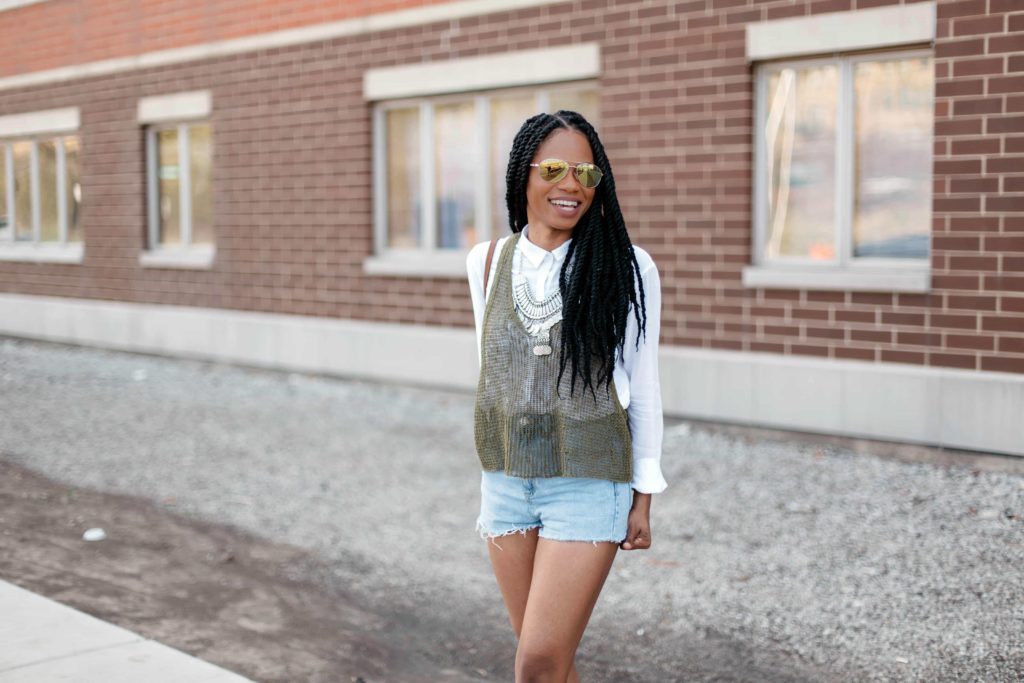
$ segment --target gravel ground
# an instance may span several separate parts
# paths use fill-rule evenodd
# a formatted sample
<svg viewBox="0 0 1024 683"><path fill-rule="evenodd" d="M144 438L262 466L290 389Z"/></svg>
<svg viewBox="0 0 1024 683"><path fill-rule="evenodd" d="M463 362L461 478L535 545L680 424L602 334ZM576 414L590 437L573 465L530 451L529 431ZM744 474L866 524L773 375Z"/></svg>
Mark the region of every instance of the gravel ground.
<svg viewBox="0 0 1024 683"><path fill-rule="evenodd" d="M651 551L620 552L578 654L585 681L844 681L848 680L1011 681L1024 680L1024 475L966 467L893 461L822 442L732 435L681 422L666 429L663 466L669 489L654 497ZM329 580L379 601L382 611L407 611L410 623L436 632L438 649L461 652L470 671L511 659L515 644L475 522L479 504L479 469L472 446L472 396L11 340L0 343L0 456L66 483L147 498L186 516L233 525L262 537L313 552L331 568Z"/></svg>

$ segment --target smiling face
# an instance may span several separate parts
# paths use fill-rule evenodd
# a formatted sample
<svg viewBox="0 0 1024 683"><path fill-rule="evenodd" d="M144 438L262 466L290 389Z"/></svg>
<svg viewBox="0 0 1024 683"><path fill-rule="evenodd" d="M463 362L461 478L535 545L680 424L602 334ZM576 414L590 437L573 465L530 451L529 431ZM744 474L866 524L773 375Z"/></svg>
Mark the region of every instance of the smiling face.
<svg viewBox="0 0 1024 683"><path fill-rule="evenodd" d="M585 188L578 182L572 169L557 183L549 183L540 177L539 169L531 166L526 190L527 198L527 215L531 236L550 231L572 231L579 220L591 206L597 188ZM578 131L560 128L550 134L539 146L531 162L537 163L550 158L566 160L571 164L582 162L594 163L592 150L586 137Z"/></svg>

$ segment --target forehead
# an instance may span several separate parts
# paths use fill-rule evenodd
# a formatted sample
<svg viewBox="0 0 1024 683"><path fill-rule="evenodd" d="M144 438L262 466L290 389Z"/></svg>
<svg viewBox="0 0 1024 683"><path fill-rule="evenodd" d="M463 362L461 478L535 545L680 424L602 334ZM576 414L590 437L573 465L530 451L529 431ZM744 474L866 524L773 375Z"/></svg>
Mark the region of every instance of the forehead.
<svg viewBox="0 0 1024 683"><path fill-rule="evenodd" d="M573 162L584 161L593 163L593 154L588 141L586 137L578 131L561 128L551 133L538 147L533 160L535 162L548 158L557 158Z"/></svg>

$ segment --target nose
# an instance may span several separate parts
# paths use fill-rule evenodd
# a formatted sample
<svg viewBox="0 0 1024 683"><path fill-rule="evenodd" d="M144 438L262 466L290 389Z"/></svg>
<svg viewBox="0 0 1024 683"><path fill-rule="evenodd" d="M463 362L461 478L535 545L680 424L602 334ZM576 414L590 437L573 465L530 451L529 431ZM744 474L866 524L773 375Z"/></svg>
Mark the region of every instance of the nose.
<svg viewBox="0 0 1024 683"><path fill-rule="evenodd" d="M570 167L565 177L560 180L556 186L563 191L578 191L582 193L584 189L576 177L574 169Z"/></svg>

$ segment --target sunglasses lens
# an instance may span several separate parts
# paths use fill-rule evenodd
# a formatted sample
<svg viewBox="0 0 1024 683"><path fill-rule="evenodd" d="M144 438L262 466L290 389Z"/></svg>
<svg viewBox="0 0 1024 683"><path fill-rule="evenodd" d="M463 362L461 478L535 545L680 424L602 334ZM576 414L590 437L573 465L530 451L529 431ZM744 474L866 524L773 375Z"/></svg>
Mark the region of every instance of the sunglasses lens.
<svg viewBox="0 0 1024 683"><path fill-rule="evenodd" d="M576 168L576 175L581 185L587 188L593 188L597 186L602 176L600 169L593 164L585 163L579 163Z"/></svg>
<svg viewBox="0 0 1024 683"><path fill-rule="evenodd" d="M562 160L552 159L541 161L538 168L541 178L546 181L552 183L557 182L565 176L569 167L568 163Z"/></svg>

